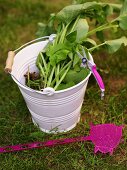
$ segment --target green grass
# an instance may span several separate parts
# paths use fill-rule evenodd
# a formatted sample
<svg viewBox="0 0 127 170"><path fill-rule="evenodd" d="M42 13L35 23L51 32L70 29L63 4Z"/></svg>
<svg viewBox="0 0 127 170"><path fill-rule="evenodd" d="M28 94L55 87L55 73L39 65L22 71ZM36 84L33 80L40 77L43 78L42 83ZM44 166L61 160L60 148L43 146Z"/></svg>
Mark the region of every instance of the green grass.
<svg viewBox="0 0 127 170"><path fill-rule="evenodd" d="M45 141L51 139L56 139L70 137L80 136L89 134L89 125L91 121L95 124L105 123L126 124L123 133L124 142L119 145L112 156L108 154L104 155L100 153L96 154L93 153L94 145L90 142L77 143L51 148L36 149L14 153L0 154L0 170L54 170L126 170L127 168L127 114L127 49L123 48L118 52L113 55L109 55L103 50L95 54L94 57L96 63L104 80L106 88L105 98L102 102L100 99L100 91L92 75L91 76L86 93L81 113L81 119L77 126L72 130L66 133L53 135L40 132L38 128L33 125L30 114L16 84L12 81L11 77L7 75L3 72L8 49L15 49L26 42L35 38L35 33L37 30L37 23L41 21L45 21L48 19L49 13L57 11L69 2L69 0L64 1L60 0L58 1L54 0L50 1L28 0L15 0L11 1L7 0L1 0L0 3L0 66L0 146L11 145L22 143L26 143L34 141Z"/></svg>

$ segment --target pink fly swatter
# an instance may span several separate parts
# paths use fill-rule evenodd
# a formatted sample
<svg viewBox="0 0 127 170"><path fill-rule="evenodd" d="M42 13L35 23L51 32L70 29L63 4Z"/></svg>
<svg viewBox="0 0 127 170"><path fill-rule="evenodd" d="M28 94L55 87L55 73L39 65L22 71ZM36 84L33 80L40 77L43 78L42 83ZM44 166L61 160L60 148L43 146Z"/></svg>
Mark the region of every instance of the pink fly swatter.
<svg viewBox="0 0 127 170"><path fill-rule="evenodd" d="M15 145L11 146L0 147L0 153L14 152L17 151L27 150L37 148L49 147L53 147L59 145L67 144L77 142L88 141L92 141L95 146L94 150L94 154L95 153L99 151L104 154L109 152L111 156L113 154L113 150L117 147L120 142L122 135L122 130L124 126L123 125L119 126L112 124L100 124L98 125L90 125L90 135L85 137L84 136L80 137L70 138L55 140L51 140L44 142L36 142L32 143Z"/></svg>

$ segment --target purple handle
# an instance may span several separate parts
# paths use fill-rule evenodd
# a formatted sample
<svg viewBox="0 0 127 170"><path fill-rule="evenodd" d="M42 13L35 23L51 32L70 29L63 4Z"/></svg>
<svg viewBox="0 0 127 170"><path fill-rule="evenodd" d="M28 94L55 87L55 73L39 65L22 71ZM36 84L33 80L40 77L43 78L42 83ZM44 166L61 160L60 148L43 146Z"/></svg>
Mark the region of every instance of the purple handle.
<svg viewBox="0 0 127 170"><path fill-rule="evenodd" d="M91 70L100 88L103 93L105 90L104 84L102 79L98 72L97 73L96 65L93 65L91 68Z"/></svg>

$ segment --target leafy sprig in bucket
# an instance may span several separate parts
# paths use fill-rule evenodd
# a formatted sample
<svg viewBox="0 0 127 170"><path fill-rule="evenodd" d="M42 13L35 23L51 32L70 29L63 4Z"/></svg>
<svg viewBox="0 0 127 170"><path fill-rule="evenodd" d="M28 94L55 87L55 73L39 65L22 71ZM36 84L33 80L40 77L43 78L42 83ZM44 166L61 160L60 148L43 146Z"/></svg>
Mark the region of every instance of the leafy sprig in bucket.
<svg viewBox="0 0 127 170"><path fill-rule="evenodd" d="M69 87L73 86L82 81L88 75L90 71L89 71L88 67L81 67L81 60L77 54L77 51L81 53L82 47L85 51L88 59L89 59L89 53L102 46L106 47L109 53L114 53L119 49L122 44L127 45L127 39L125 36L119 37L116 39L111 40L107 40L104 31L107 30L111 31L115 31L115 34L119 30L127 30L127 0L125 0L123 6L120 4L114 4L106 3L92 2L80 3L79 1L75 1L75 4L66 7L62 9L59 13L55 14L51 14L48 25L39 23L40 28L37 35L42 36L49 35L56 32L56 36L54 41L48 43L45 49L42 50L39 54L36 61L36 65L39 70L39 75L32 78L33 73L31 74L28 70L26 81L27 85L32 88L40 90L47 87L51 87L57 90L65 89ZM109 17L116 13L116 18ZM90 26L90 20L92 20L92 25L94 22L94 26ZM94 33L96 36L96 38L93 38Z"/></svg>

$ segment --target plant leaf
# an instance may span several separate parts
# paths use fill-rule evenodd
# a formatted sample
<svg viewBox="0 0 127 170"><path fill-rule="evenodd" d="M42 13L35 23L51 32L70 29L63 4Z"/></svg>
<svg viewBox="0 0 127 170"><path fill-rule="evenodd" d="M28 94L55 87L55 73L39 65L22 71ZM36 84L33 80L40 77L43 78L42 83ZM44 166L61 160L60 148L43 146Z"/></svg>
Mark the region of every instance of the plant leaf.
<svg viewBox="0 0 127 170"><path fill-rule="evenodd" d="M127 38L124 36L118 39L106 41L105 43L108 49L109 53L113 53L117 51L121 46L123 43L125 47L126 45L127 47Z"/></svg>
<svg viewBox="0 0 127 170"><path fill-rule="evenodd" d="M73 53L71 51L68 55L71 60L73 60Z"/></svg>
<svg viewBox="0 0 127 170"><path fill-rule="evenodd" d="M85 12L86 9L90 9L94 7L95 8L96 6L100 6L95 2L87 2L83 4L71 5L67 6L60 11L61 12L57 13L56 18L61 21L64 22L68 23L70 22L82 13Z"/></svg>
<svg viewBox="0 0 127 170"><path fill-rule="evenodd" d="M43 36L47 36L55 32L53 28L48 25L47 25L43 23L38 23L38 32L37 30L36 35L39 37Z"/></svg>
<svg viewBox="0 0 127 170"><path fill-rule="evenodd" d="M127 14L127 0L124 0L124 2L120 11L120 15Z"/></svg>
<svg viewBox="0 0 127 170"><path fill-rule="evenodd" d="M66 59L68 54L70 51L66 49L62 50L64 49L60 50L55 53L51 56L50 57L50 62L52 66L53 66L59 62Z"/></svg>
<svg viewBox="0 0 127 170"><path fill-rule="evenodd" d="M71 82L65 84L63 83L60 84L56 90L61 90L66 89L75 85L75 83L71 81Z"/></svg>
<svg viewBox="0 0 127 170"><path fill-rule="evenodd" d="M86 0L74 0L73 3L74 4L80 4L86 2Z"/></svg>
<svg viewBox="0 0 127 170"><path fill-rule="evenodd" d="M75 4L67 6L60 11L60 12L56 14L56 19L57 19L65 23L69 23L70 22L74 19L76 18L81 14L85 16L87 16L87 12L88 12L92 9L96 10L94 11L96 14L97 10L96 12L97 8L99 12L101 6L101 8L102 8L106 6L110 6L114 9L116 10L120 10L121 6L122 5L116 4L104 3L100 3L93 1L95 2L88 2L81 4ZM93 17L97 18L96 17L95 14ZM109 10L111 10L110 8L108 11L109 14ZM111 11L110 12L111 14ZM89 15L88 16L89 18Z"/></svg>
<svg viewBox="0 0 127 170"><path fill-rule="evenodd" d="M76 37L77 42L78 42L84 39L87 33L88 33L89 27L89 26L86 19L79 19L79 20L75 28L75 29L77 32L77 39Z"/></svg>
<svg viewBox="0 0 127 170"><path fill-rule="evenodd" d="M126 15L120 16L118 20L119 20L119 25L121 29L126 30L127 30L127 13Z"/></svg>
<svg viewBox="0 0 127 170"><path fill-rule="evenodd" d="M89 73L89 70L85 68L81 68L81 71L79 72L77 72L73 70L69 70L64 80L65 83L68 83L72 81L73 82L76 84L80 82L84 79L85 79L85 76L86 78Z"/></svg>
<svg viewBox="0 0 127 170"><path fill-rule="evenodd" d="M95 41L92 39L88 38L84 41L87 42L88 42L94 46L96 46L97 45Z"/></svg>
<svg viewBox="0 0 127 170"><path fill-rule="evenodd" d="M66 39L70 42L75 42L77 35L77 31L73 31L75 32L72 32L66 36Z"/></svg>
<svg viewBox="0 0 127 170"><path fill-rule="evenodd" d="M77 54L75 54L74 57L73 63L73 67L75 67L76 64L81 60Z"/></svg>
<svg viewBox="0 0 127 170"><path fill-rule="evenodd" d="M112 6L109 4L107 4L107 5L103 7L103 10L106 16L112 15L113 13L113 6Z"/></svg>
<svg viewBox="0 0 127 170"><path fill-rule="evenodd" d="M53 66L59 62L66 59L66 58L69 53L70 51L71 53L74 44L67 42L65 43L61 43L53 45L51 43L50 47L49 45L47 49L46 55L49 56L49 60L50 60L52 66Z"/></svg>
<svg viewBox="0 0 127 170"><path fill-rule="evenodd" d="M81 66L78 64L77 63L74 67L74 71L79 72L81 71Z"/></svg>
<svg viewBox="0 0 127 170"><path fill-rule="evenodd" d="M51 13L53 14L50 14L50 18L49 19L48 24L40 23L42 22L38 23L38 30L36 34L38 37L45 36L47 36L51 34L56 32L54 26L54 22L56 17L55 14Z"/></svg>
<svg viewBox="0 0 127 170"><path fill-rule="evenodd" d="M122 7L120 13L120 15L117 19L116 17L116 21L119 21L119 25L121 29L126 30L127 30L127 0L125 0Z"/></svg>

